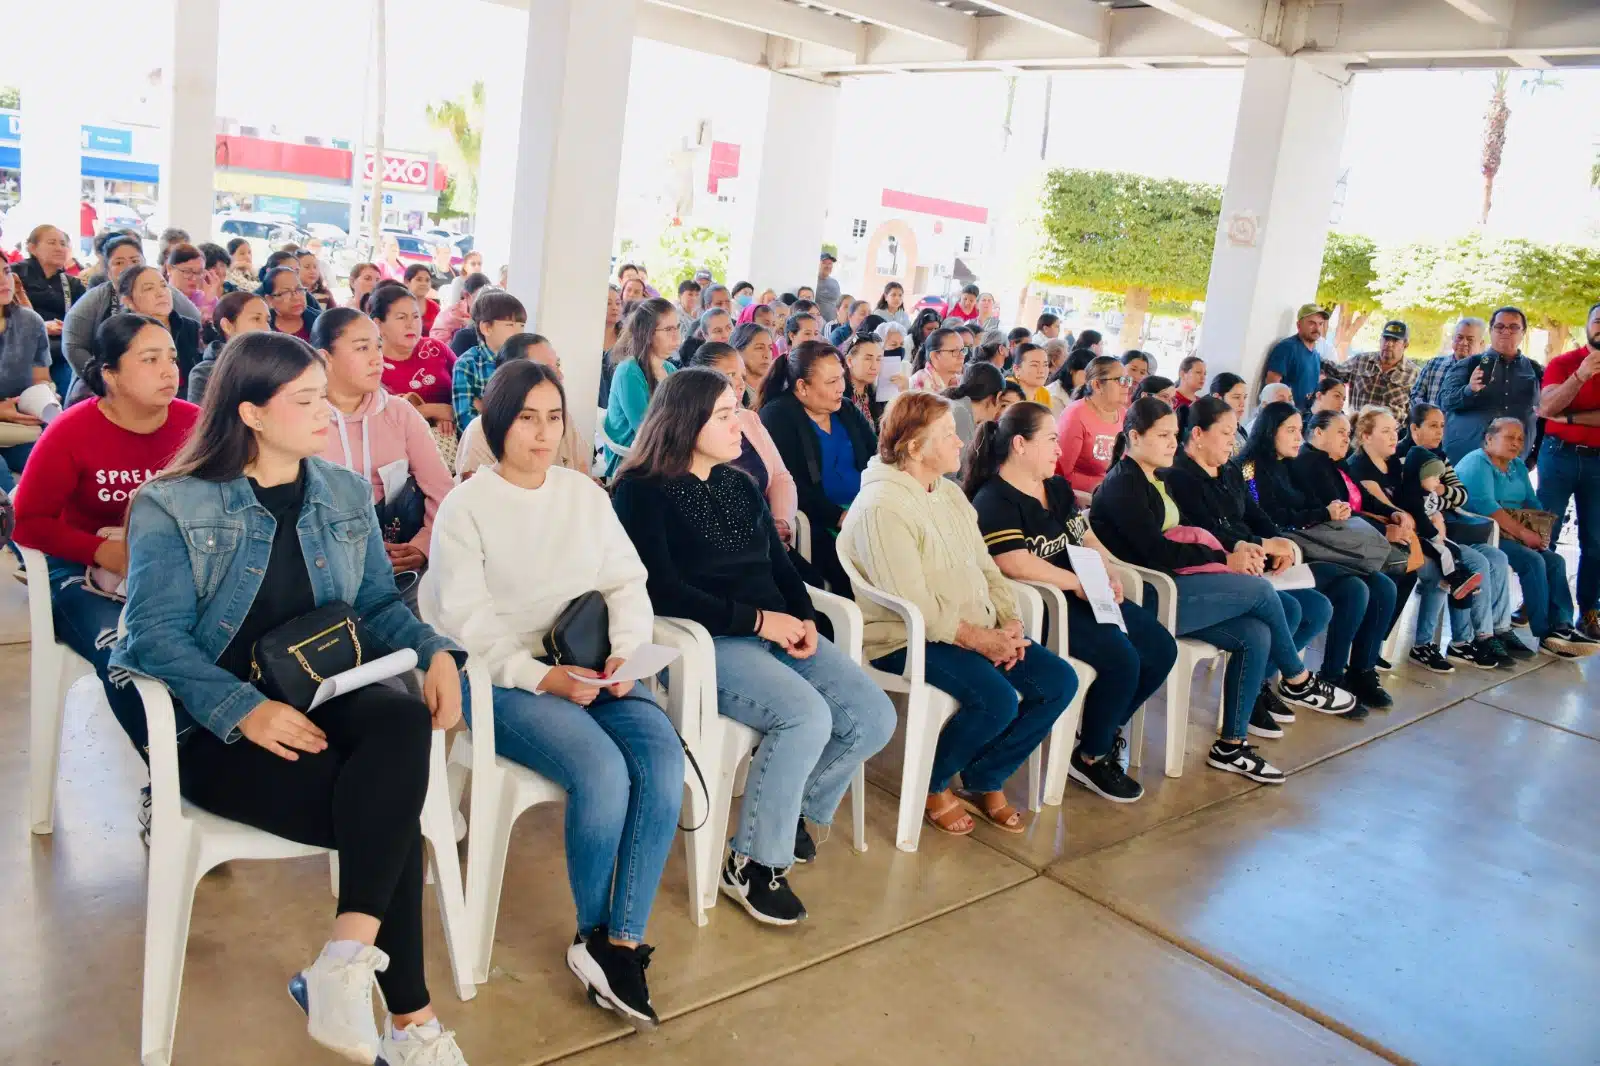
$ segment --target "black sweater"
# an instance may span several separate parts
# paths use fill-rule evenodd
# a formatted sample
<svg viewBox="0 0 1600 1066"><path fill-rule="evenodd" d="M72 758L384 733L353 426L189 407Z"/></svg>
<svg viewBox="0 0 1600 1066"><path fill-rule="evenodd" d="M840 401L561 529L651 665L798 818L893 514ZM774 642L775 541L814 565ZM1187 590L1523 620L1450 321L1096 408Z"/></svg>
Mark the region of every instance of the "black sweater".
<svg viewBox="0 0 1600 1066"><path fill-rule="evenodd" d="M784 393L760 409L759 417L773 439L775 446L796 483L799 509L806 514L816 535L839 528L845 510L828 498L823 489L821 471L821 449L812 420L793 393ZM877 437L867 420L852 403L844 402L831 418L838 424L842 424L852 444L856 470L864 470L877 447Z"/></svg>
<svg viewBox="0 0 1600 1066"><path fill-rule="evenodd" d="M1313 503L1325 507L1335 501L1350 503L1350 496L1339 464L1325 453L1306 443L1296 457L1287 462L1294 485Z"/></svg>
<svg viewBox="0 0 1600 1066"><path fill-rule="evenodd" d="M765 503L751 478L728 464L720 464L704 483L690 473L666 479L625 474L616 481L613 506L639 553L648 573L647 591L658 615L686 618L703 624L713 636L748 635L757 632L758 611L783 612L807 621L815 618L806 586L794 568Z"/></svg>
<svg viewBox="0 0 1600 1066"><path fill-rule="evenodd" d="M1128 563L1170 573L1182 568L1226 561L1226 554L1198 544L1186 544L1168 540L1163 534L1165 508L1159 491L1132 458L1123 458L1110 469L1093 497L1090 514L1091 528L1111 555Z"/></svg>
<svg viewBox="0 0 1600 1066"><path fill-rule="evenodd" d="M1290 463L1276 458L1266 460L1241 462L1240 470L1262 511L1281 529L1304 529L1328 520L1330 516L1326 504L1318 505L1316 500L1297 485L1292 475Z"/></svg>
<svg viewBox="0 0 1600 1066"><path fill-rule="evenodd" d="M1208 529L1226 548L1235 549L1239 542L1258 544L1261 540L1281 535L1278 527L1252 497L1237 466L1231 462L1223 465L1214 477L1186 453L1180 451L1163 481L1168 493L1179 508L1181 523Z"/></svg>
<svg viewBox="0 0 1600 1066"><path fill-rule="evenodd" d="M1361 512L1385 520L1399 512L1399 507L1392 505L1399 499L1403 475L1402 463L1392 456L1387 463L1387 471L1380 471L1364 451L1357 449L1346 459L1345 471L1361 490L1362 502ZM1388 502L1374 495L1366 486L1366 482L1376 483L1382 491Z"/></svg>

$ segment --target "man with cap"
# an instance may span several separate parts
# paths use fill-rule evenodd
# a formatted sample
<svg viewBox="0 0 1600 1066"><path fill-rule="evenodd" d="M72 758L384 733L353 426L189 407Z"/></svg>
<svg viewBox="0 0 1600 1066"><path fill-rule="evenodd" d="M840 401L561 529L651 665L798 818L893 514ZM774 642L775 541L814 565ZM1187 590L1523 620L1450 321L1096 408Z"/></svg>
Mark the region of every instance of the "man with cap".
<svg viewBox="0 0 1600 1066"><path fill-rule="evenodd" d="M818 280L815 289L815 300L823 322L833 322L842 293L839 282L831 276L836 262L836 257L825 249L820 255Z"/></svg>
<svg viewBox="0 0 1600 1066"><path fill-rule="evenodd" d="M1264 384L1282 381L1293 390L1296 406L1307 409L1322 377L1325 364L1339 376L1337 365L1322 360L1316 345L1326 332L1330 316L1327 310L1315 303L1302 305L1296 313L1296 334L1278 341L1270 351L1265 365Z"/></svg>
<svg viewBox="0 0 1600 1066"><path fill-rule="evenodd" d="M1417 366L1405 357L1408 344L1408 327L1403 321L1391 320L1385 324L1381 333L1379 352L1357 354L1348 360L1337 375L1349 383L1351 400L1355 411L1372 404L1387 407L1401 426L1406 425L1411 399L1411 392L1419 372Z"/></svg>

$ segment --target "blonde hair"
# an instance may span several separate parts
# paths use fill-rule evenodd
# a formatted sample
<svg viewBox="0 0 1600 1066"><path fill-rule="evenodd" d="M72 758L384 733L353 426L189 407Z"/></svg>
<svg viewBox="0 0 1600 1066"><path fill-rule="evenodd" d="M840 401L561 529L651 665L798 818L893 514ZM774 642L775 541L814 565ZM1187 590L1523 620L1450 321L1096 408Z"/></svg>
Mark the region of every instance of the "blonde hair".
<svg viewBox="0 0 1600 1066"><path fill-rule="evenodd" d="M1364 439L1374 432L1380 418L1387 417L1398 422L1394 417L1393 412L1386 406L1369 404L1361 408L1356 417L1353 428L1358 441Z"/></svg>
<svg viewBox="0 0 1600 1066"><path fill-rule="evenodd" d="M880 461L899 467L911 458L910 447L924 437L931 426L951 408L950 401L935 393L918 390L903 392L891 400L882 417L878 447Z"/></svg>

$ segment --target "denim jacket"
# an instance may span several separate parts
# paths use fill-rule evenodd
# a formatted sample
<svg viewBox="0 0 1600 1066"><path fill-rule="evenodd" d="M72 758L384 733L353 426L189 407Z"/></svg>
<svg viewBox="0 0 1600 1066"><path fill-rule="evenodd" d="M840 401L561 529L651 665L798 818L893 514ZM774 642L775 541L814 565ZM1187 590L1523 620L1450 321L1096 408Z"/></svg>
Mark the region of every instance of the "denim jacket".
<svg viewBox="0 0 1600 1066"><path fill-rule="evenodd" d="M168 686L191 718L231 744L242 736L237 726L266 696L216 663L247 615L265 576L276 526L270 512L258 502L247 478L241 476L225 483L191 478L152 481L139 492L129 516L129 565L125 633L112 652L111 665L157 678ZM392 649L413 648L424 669L437 651L448 650L465 660L457 645L417 619L400 599L375 515L371 486L361 476L317 458L307 458L304 504L296 527L318 607L338 600L351 604L369 633Z"/></svg>

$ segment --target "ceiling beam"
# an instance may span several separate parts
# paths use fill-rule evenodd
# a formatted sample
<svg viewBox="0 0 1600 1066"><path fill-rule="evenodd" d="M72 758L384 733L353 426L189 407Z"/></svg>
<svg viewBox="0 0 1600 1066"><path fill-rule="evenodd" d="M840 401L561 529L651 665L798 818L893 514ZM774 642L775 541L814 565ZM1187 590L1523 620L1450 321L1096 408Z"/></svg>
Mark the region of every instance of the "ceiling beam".
<svg viewBox="0 0 1600 1066"><path fill-rule="evenodd" d="M1516 0L1444 0L1449 5L1480 24L1497 27L1506 30L1511 28L1516 8Z"/></svg>
<svg viewBox="0 0 1600 1066"><path fill-rule="evenodd" d="M766 63L769 38L767 34L727 23L710 20L639 0L635 33L639 37L758 66Z"/></svg>
<svg viewBox="0 0 1600 1066"><path fill-rule="evenodd" d="M1536 52L1526 51L1513 51L1508 53L1508 57L1520 67L1525 69L1546 70L1553 69L1553 65L1547 57Z"/></svg>
<svg viewBox="0 0 1600 1066"><path fill-rule="evenodd" d="M1102 44L1107 40L1110 15L1109 10L1089 0L975 0L975 2L988 9L1044 30L1097 44Z"/></svg>
<svg viewBox="0 0 1600 1066"><path fill-rule="evenodd" d="M968 15L922 0L814 0L813 5L890 30L897 31L921 39L958 48L964 53L970 53L974 45L977 20Z"/></svg>
<svg viewBox="0 0 1600 1066"><path fill-rule="evenodd" d="M858 56L865 46L864 28L851 21L801 7L783 0L649 0L659 6L757 31Z"/></svg>
<svg viewBox="0 0 1600 1066"><path fill-rule="evenodd" d="M1265 31L1267 0L1144 0L1148 6L1225 39L1261 38Z"/></svg>

